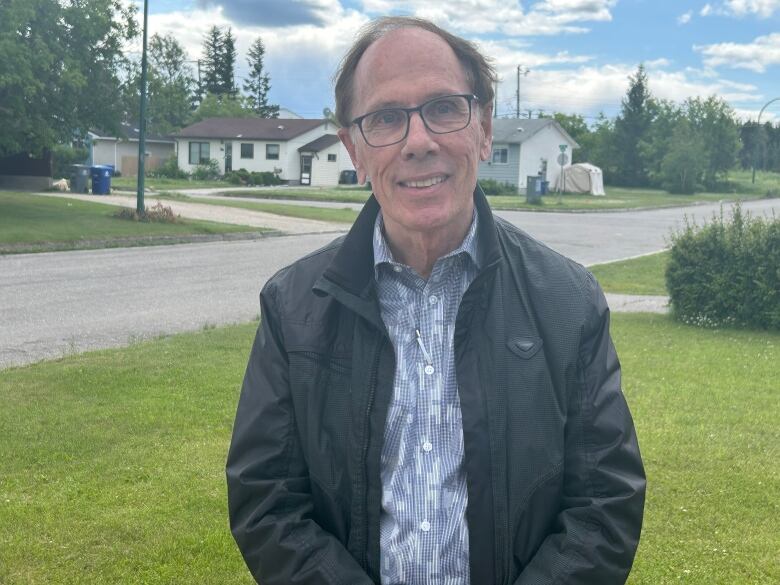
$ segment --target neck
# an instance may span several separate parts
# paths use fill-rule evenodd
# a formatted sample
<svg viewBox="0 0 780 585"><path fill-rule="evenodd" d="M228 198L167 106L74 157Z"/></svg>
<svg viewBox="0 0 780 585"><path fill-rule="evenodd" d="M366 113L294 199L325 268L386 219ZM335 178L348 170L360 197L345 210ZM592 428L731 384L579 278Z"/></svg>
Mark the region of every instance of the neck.
<svg viewBox="0 0 780 585"><path fill-rule="evenodd" d="M456 222L439 229L428 231L409 231L385 218L384 227L385 236L394 258L398 261L411 267L423 278L427 280L431 273L434 265L437 260L456 249L463 241L471 225L474 213L470 213Z"/></svg>

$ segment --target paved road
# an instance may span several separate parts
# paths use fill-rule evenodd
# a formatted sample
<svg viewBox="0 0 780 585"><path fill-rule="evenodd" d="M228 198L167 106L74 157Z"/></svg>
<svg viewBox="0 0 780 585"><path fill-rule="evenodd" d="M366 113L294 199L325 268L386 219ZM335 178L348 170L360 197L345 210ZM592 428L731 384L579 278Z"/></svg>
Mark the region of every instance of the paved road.
<svg viewBox="0 0 780 585"><path fill-rule="evenodd" d="M333 233L267 238L263 240L152 247L0 256L0 368L27 363L83 350L126 345L136 339L150 338L160 334L199 329L205 325L247 321L258 314L257 293L264 282L279 268L332 239ZM651 252L664 247L664 236L687 212L701 218L709 216L717 206L624 213L566 214L504 212L500 214L579 262L590 264ZM772 210L780 214L780 199L749 203L745 207L756 212Z"/></svg>

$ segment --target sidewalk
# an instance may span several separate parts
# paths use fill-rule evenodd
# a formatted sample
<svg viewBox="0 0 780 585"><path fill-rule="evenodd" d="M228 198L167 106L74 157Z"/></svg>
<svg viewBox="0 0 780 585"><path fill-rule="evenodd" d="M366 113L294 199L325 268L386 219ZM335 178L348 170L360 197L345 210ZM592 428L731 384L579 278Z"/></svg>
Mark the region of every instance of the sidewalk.
<svg viewBox="0 0 780 585"><path fill-rule="evenodd" d="M634 313L639 312L664 314L669 312L669 298L665 296L635 295L630 295L610 293L605 294L611 312L629 312Z"/></svg>
<svg viewBox="0 0 780 585"><path fill-rule="evenodd" d="M347 231L345 224L282 216L274 214L240 208L171 200L157 198L153 195L145 195L145 205L149 207L159 202L171 208L174 213L184 218L217 222L247 226L269 228L287 234L341 233ZM83 195L74 193L42 192L34 195L80 200L95 203L136 208L136 198L128 195Z"/></svg>

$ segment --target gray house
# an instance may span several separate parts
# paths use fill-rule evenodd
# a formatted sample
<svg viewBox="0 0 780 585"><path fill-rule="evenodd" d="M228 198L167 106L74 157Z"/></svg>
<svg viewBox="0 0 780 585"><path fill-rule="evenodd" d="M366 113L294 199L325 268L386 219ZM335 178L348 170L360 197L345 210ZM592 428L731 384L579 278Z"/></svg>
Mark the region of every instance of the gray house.
<svg viewBox="0 0 780 585"><path fill-rule="evenodd" d="M527 175L540 175L553 186L562 168L558 159L562 151L561 146L565 145L565 159L563 167L570 166L572 150L580 147L563 128L554 119L544 118L540 119L493 119L493 142L491 159L480 162L477 179L490 179L516 186L521 193L525 191Z"/></svg>
<svg viewBox="0 0 780 585"><path fill-rule="evenodd" d="M136 175L138 168L138 153L140 132L137 124L122 123L120 135L116 136L94 128L88 132L87 143L89 150L89 157L85 164L94 165L111 165L124 175ZM147 133L145 137L145 169L150 170L156 168L175 155L175 142L172 138Z"/></svg>

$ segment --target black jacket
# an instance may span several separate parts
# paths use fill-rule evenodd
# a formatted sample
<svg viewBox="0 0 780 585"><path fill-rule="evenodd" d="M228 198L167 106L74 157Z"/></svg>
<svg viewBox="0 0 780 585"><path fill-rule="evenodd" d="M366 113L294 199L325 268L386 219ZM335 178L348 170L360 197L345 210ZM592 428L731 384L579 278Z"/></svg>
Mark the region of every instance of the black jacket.
<svg viewBox="0 0 780 585"><path fill-rule="evenodd" d="M608 332L609 312L601 290L589 272L500 219L494 219L480 189L476 189L480 271L464 296L457 316L455 336L456 375L462 411L468 496L468 517L471 584L616 584L625 582L638 544L643 512L645 480L634 428L620 385L620 366ZM381 319L374 278L372 236L378 205L372 196L348 234L277 273L261 292L262 319L245 374L227 465L229 510L232 531L253 576L264 585L379 583L380 459L386 415L393 391L394 352Z"/></svg>

